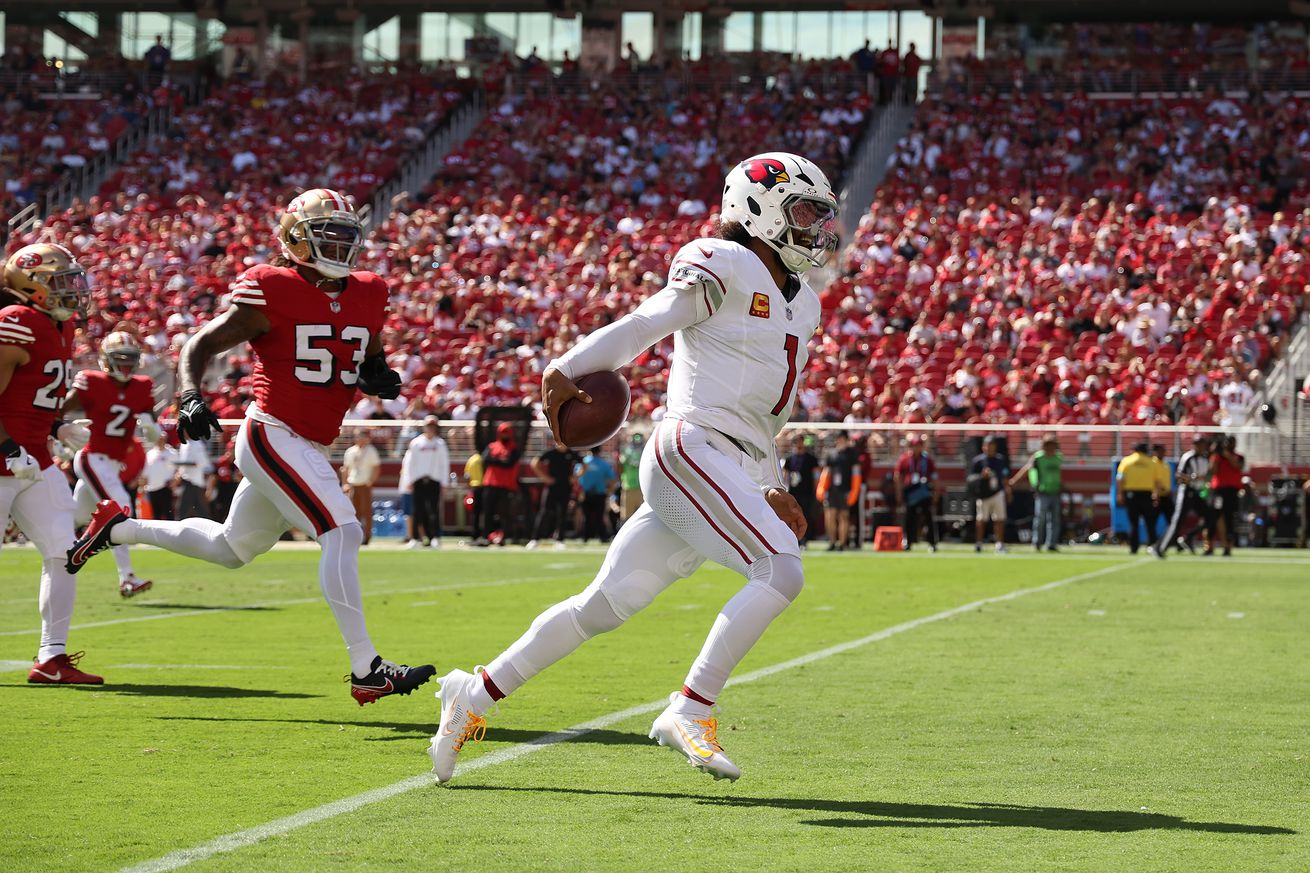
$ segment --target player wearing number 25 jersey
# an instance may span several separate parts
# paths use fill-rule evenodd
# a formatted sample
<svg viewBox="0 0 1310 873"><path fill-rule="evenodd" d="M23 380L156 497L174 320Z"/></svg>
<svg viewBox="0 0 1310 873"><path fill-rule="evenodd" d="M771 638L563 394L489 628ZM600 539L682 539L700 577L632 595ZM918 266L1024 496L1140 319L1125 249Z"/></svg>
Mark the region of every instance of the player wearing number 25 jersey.
<svg viewBox="0 0 1310 873"><path fill-rule="evenodd" d="M792 411L809 339L820 322L820 301L800 273L825 262L836 246L835 199L825 175L810 161L792 154L768 153L745 160L727 175L717 236L685 245L672 261L667 285L625 317L586 338L549 366L543 377L543 407L553 429L562 403L581 394L573 380L589 373L622 367L651 345L673 333L674 345L665 415L644 450L639 472L645 504L623 525L590 587L541 614L523 635L476 676L457 670L441 680L441 722L429 748L438 782L451 778L457 753L468 739L481 737L486 709L596 634L615 629L707 558L742 574L748 583L723 607L683 685L651 727L650 736L714 778L737 779L741 772L722 750L711 708L731 673L773 620L800 592L803 582L798 539L805 531L804 515L781 480L774 439Z"/></svg>
<svg viewBox="0 0 1310 873"><path fill-rule="evenodd" d="M207 440L219 424L199 390L206 364L216 355L241 342L248 342L255 355L255 398L235 439L235 463L243 474L224 524L196 518L176 522L135 521L111 501L100 504L88 529L68 553L68 568L75 573L93 554L116 544L145 543L229 567L239 567L271 548L288 528L297 527L316 539L322 550L320 584L345 641L351 666L353 697L362 705L394 693L407 694L434 674L432 665L408 667L382 659L371 642L364 618L358 564L363 531L327 457L326 446L336 439L356 390L389 399L399 395L401 377L387 367L381 341L388 300L386 283L374 274L351 270L363 243L362 225L349 203L336 191L315 188L294 198L281 217L278 234L283 263L250 268L233 284L230 306L189 340L180 357L178 428L183 439Z"/></svg>
<svg viewBox="0 0 1310 873"><path fill-rule="evenodd" d="M73 495L77 506L76 523L81 527L88 523L98 502L108 499L132 512L132 502L122 479L137 429L152 445L161 434L154 418L153 380L136 372L142 359L142 349L134 335L126 330L114 330L103 339L100 350L100 369L84 370L75 377L70 401L79 403L89 421L90 441L73 459L73 467L78 479ZM113 552L119 575L119 594L128 598L153 587L153 582L135 576L127 546L116 546Z"/></svg>
<svg viewBox="0 0 1310 873"><path fill-rule="evenodd" d="M0 532L6 528L11 517L43 556L39 602L42 624L40 648L27 681L45 684L100 684L104 679L77 669L80 654L68 655L65 646L75 600L76 582L66 570L61 556L74 540L74 502L64 474L54 465L47 442L53 435L75 450L84 446L89 435L80 424L62 424L58 417L63 406L72 365L70 361L74 319L85 315L89 297L85 274L70 251L60 246L40 243L19 249L5 262L0 307Z"/></svg>

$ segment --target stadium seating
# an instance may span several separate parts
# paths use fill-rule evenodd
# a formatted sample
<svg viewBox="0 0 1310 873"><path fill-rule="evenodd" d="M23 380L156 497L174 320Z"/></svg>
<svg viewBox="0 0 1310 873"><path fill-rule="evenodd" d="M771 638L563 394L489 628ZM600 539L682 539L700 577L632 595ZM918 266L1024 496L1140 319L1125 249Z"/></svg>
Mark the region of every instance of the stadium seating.
<svg viewBox="0 0 1310 873"><path fill-rule="evenodd" d="M1175 100L1069 98L1012 93L930 98L922 104L875 201L843 259L841 277L827 288L819 377L803 400L811 417L837 421L856 400L874 416L902 421L1241 424L1250 391L1302 312L1310 269L1302 253L1310 237L1307 188L1295 169L1306 155L1307 123L1297 101L1205 99Z"/></svg>
<svg viewBox="0 0 1310 873"><path fill-rule="evenodd" d="M505 101L492 111L415 206L395 216L373 241L366 265L393 278L394 335L389 338L426 408L456 418L472 418L480 405L535 400L541 369L578 336L619 317L662 284L670 256L686 241L710 232L724 174L734 161L767 145L809 153L838 179L853 143L863 129L870 100L842 89L818 96L802 91L693 89L673 98L662 96L659 82L644 89L606 87ZM639 358L632 371L635 416L650 416L662 396L667 344Z"/></svg>
<svg viewBox="0 0 1310 873"><path fill-rule="evenodd" d="M89 361L89 344L123 318L138 324L164 373L188 331L214 315L231 280L249 265L265 261L277 253L269 230L274 214L294 192L308 186L331 183L362 202L418 141L465 97L468 83L442 77L375 76L340 87L302 87L286 81L233 82L210 92L206 99L177 113L170 134L133 156L104 183L101 196L50 218L48 225L55 239L68 239L92 268L96 307L79 353Z"/></svg>

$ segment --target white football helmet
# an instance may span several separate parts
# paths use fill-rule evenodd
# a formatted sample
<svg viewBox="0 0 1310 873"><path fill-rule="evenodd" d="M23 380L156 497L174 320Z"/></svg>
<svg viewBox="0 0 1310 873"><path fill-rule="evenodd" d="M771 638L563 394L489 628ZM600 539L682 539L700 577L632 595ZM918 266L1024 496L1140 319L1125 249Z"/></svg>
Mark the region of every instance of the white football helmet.
<svg viewBox="0 0 1310 873"><path fill-rule="evenodd" d="M826 176L813 162L797 155L781 152L758 154L743 161L726 176L721 211L722 220L739 222L750 235L763 241L775 250L788 270L795 273L824 265L838 245L836 197Z"/></svg>
<svg viewBox="0 0 1310 873"><path fill-rule="evenodd" d="M362 248L364 238L362 225L353 207L343 195L330 189L316 188L300 194L289 204L279 220L278 234L283 254L295 263L312 268L328 278L341 279L349 275Z"/></svg>

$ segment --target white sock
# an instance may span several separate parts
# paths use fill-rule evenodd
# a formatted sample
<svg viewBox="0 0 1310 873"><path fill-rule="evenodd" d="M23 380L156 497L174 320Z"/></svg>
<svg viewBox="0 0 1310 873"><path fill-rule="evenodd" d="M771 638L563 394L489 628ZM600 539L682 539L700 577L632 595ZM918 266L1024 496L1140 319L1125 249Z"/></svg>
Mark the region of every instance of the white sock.
<svg viewBox="0 0 1310 873"><path fill-rule="evenodd" d="M133 575L133 570L129 550L127 546L120 545L112 547L112 551L119 575L120 581L124 581Z"/></svg>
<svg viewBox="0 0 1310 873"><path fill-rule="evenodd" d="M370 672L372 663L378 654L369 637L363 611L358 562L358 555L363 539L362 529L358 523L352 522L321 535L318 540L321 549L320 572L321 590L333 613L348 650L352 673L358 677L366 676Z"/></svg>
<svg viewBox="0 0 1310 873"><path fill-rule="evenodd" d="M711 706L705 704L687 697L680 693L669 706L673 712L698 720L704 720L711 716Z"/></svg>
<svg viewBox="0 0 1310 873"><path fill-rule="evenodd" d="M76 590L75 578L65 570L63 558L47 558L43 562L39 600L39 606L42 619L41 641L37 659L42 663L66 651L66 642L75 602Z"/></svg>
<svg viewBox="0 0 1310 873"><path fill-rule="evenodd" d="M729 600L717 617L701 651L686 677L685 685L706 699L717 700L731 672L759 639L772 621L792 602L771 585L758 581L751 581Z"/></svg>
<svg viewBox="0 0 1310 873"><path fill-rule="evenodd" d="M485 681L482 675L477 675L474 690L470 696L469 703L474 712L480 715L485 713L495 705L495 701L485 686ZM502 670L503 674L509 672ZM504 689L499 689L506 694ZM520 679L519 684L524 680ZM500 688L499 683L496 688Z"/></svg>
<svg viewBox="0 0 1310 873"><path fill-rule="evenodd" d="M189 518L181 521L147 521L128 519L118 523L111 529L111 540L115 545L148 544L179 554L232 568L243 566L243 562L237 557L228 544L224 536L224 525L203 518Z"/></svg>

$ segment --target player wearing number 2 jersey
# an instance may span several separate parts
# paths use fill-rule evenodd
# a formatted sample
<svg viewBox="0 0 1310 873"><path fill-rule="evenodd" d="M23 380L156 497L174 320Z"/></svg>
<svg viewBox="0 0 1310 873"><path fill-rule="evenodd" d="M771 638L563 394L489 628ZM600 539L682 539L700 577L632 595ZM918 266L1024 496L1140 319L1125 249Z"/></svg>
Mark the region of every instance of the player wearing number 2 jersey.
<svg viewBox="0 0 1310 873"><path fill-rule="evenodd" d="M573 397L590 402L573 381L586 374L623 366L672 332L674 345L665 416L647 444L639 469L645 503L622 527L590 587L540 614L529 629L478 676L456 670L441 680L441 719L429 750L438 782L451 779L457 753L468 739L481 737L486 709L594 635L614 629L651 602L658 593L708 559L740 572L748 582L723 608L683 684L651 727L650 736L714 778L737 779L741 770L723 753L711 709L731 672L803 586L798 538L805 533L804 515L780 479L774 439L793 407L808 342L820 320L820 304L801 271L824 263L835 248L835 199L825 175L810 161L789 153L768 153L741 162L727 177L717 238L691 242L674 257L666 286L622 319L589 336L549 366L543 378L543 407L554 430L560 405Z"/></svg>
<svg viewBox="0 0 1310 873"><path fill-rule="evenodd" d="M110 500L132 511L131 501L121 475L127 464L137 429L151 445L159 439L160 432L154 418L153 380L137 373L143 352L134 335L124 330L116 330L105 336L100 349L100 370L82 370L75 378L68 402L79 404L89 422L90 442L73 458L73 467L78 479L74 494L77 510L76 522L81 527L88 523L99 500ZM135 577L127 546L114 546L113 552L119 575L119 594L126 599L150 589L154 583Z"/></svg>
<svg viewBox="0 0 1310 873"><path fill-rule="evenodd" d="M352 270L363 241L362 227L352 207L338 192L315 188L294 198L281 218L279 236L285 263L252 267L233 283L230 307L194 335L182 351L179 372L179 430L184 439L207 440L219 424L198 390L205 366L217 354L246 341L255 353L255 399L236 437L236 464L244 477L235 494L225 524L195 518L173 522L135 521L110 500L100 504L88 529L68 553L68 569L75 573L90 556L114 544L145 543L233 568L242 566L269 549L290 526L314 536L321 548L320 583L346 643L352 672L352 695L362 705L394 693L408 694L432 676L432 665L409 667L382 660L371 642L364 619L358 567L362 530L327 458L326 446L339 435L341 422L357 390L389 399L399 395L401 377L387 367L380 338L389 299L385 282L374 274Z"/></svg>
<svg viewBox="0 0 1310 873"><path fill-rule="evenodd" d="M63 424L59 419L71 370L73 319L85 315L89 296L85 275L69 250L57 245L39 244L18 249L5 264L0 307L0 533L11 518L40 552L43 561L39 602L42 624L40 647L27 681L45 684L101 684L104 679L77 669L80 653L69 655L65 647L75 601L76 582L64 567L63 553L74 540L74 502L65 476L53 462L47 441L54 435L75 451L85 445L89 434L80 424Z"/></svg>

